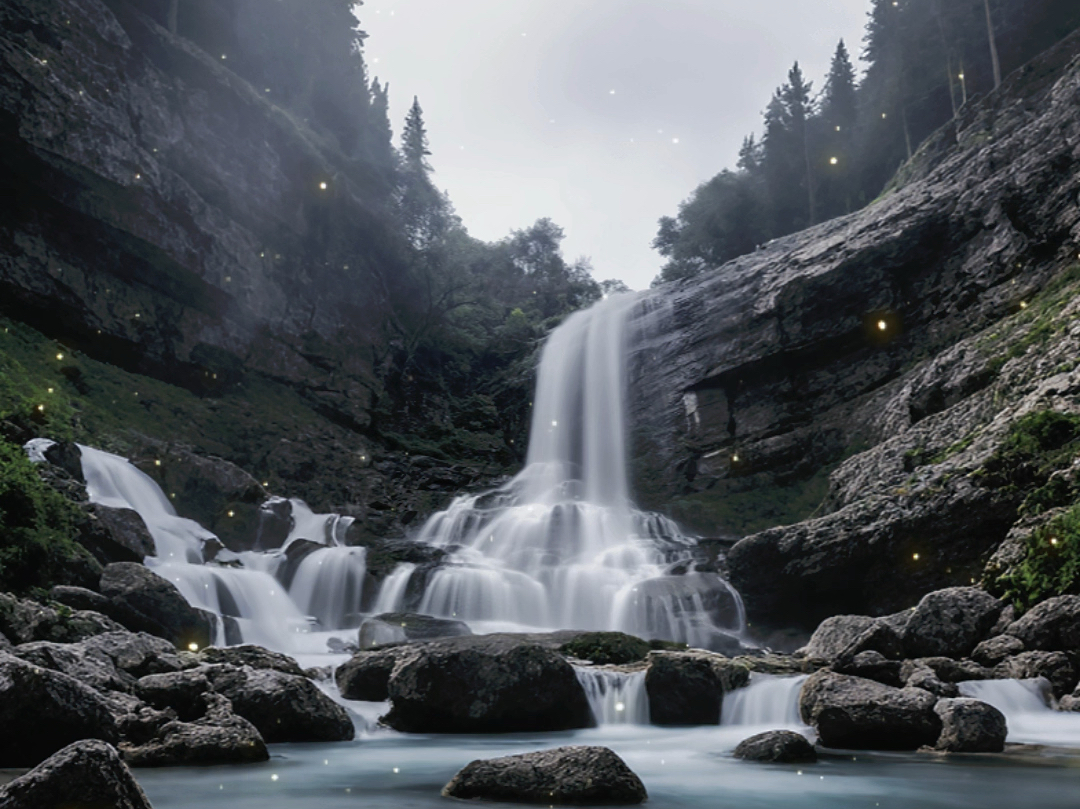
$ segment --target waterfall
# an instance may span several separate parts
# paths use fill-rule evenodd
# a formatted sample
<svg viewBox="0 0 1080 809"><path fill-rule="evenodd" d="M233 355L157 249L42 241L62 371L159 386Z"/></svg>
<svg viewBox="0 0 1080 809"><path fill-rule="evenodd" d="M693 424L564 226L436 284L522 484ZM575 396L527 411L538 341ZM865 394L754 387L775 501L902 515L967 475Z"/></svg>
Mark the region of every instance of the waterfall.
<svg viewBox="0 0 1080 809"><path fill-rule="evenodd" d="M767 729L790 729L801 730L807 727L801 719L799 708L799 697L803 683L808 678L804 675L789 677L767 675L754 673L748 686L725 693L721 711L721 726L752 726Z"/></svg>
<svg viewBox="0 0 1080 809"><path fill-rule="evenodd" d="M592 667L574 666L575 672L589 701L597 726L617 724L643 725L649 723L649 706L645 683L645 670L630 672Z"/></svg>
<svg viewBox="0 0 1080 809"><path fill-rule="evenodd" d="M627 320L637 298L619 294L572 316L549 337L540 361L526 467L512 481L494 492L458 498L448 509L429 518L417 539L451 551L449 563L429 576L419 609L424 613L466 621L482 631L564 629L619 630L647 638L663 638L708 648L730 648L744 628L744 611L737 593L717 574L671 575L672 569L690 561L694 543L664 516L637 511L630 498L626 471L625 380Z"/></svg>
<svg viewBox="0 0 1080 809"><path fill-rule="evenodd" d="M1008 730L1007 741L1011 743L1041 744L1075 746L1080 743L1080 713L1060 712L1053 709L1050 684L1043 678L1022 680L989 680L960 682L959 687L962 696L974 698L992 705L1005 715Z"/></svg>

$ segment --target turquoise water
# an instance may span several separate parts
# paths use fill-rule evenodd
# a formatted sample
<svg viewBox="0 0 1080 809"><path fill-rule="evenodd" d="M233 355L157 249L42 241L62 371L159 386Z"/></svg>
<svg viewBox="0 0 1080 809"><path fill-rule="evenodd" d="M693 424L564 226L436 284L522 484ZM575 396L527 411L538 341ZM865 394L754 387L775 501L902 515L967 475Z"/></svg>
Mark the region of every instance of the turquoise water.
<svg viewBox="0 0 1080 809"><path fill-rule="evenodd" d="M747 726L670 729L642 726L611 726L572 733L490 737L440 736L406 736L387 731L369 733L352 743L271 746L272 760L259 766L140 770L135 773L156 809L266 809L270 807L408 809L449 805L439 791L459 769L471 760L571 744L599 744L611 747L639 774L650 794L649 808L730 807L741 809L901 809L936 808L1009 809L1032 806L1041 809L1076 809L1080 804L1080 750L1018 747L1003 755L965 755L837 753L811 765L764 765L734 760L730 754L737 742L762 729Z"/></svg>

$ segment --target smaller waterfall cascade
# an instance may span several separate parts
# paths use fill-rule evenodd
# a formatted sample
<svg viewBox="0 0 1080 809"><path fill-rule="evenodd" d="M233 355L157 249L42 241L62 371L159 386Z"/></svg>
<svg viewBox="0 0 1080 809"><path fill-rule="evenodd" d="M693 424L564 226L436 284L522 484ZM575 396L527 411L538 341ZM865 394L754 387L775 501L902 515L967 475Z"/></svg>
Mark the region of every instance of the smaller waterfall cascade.
<svg viewBox="0 0 1080 809"><path fill-rule="evenodd" d="M963 682L958 685L962 696L977 699L992 705L1005 715L1008 731L1007 742L1021 744L1060 744L1064 746L1080 746L1080 713L1054 711L1052 706L1053 698L1049 682L1042 678L1024 680L988 680Z"/></svg>
<svg viewBox="0 0 1080 809"><path fill-rule="evenodd" d="M630 498L626 472L625 381L627 322L636 298L620 294L573 315L551 335L543 351L539 368L526 468L503 488L481 495L462 497L427 521L417 539L451 551L451 562L429 577L419 610L423 613L462 620L483 631L564 629L619 630L646 638L664 638L706 648L728 647L744 628L744 614L738 594L718 575L705 572L671 575L680 564L685 572L694 544L669 518L636 510Z"/></svg>
<svg viewBox="0 0 1080 809"><path fill-rule="evenodd" d="M802 730L807 727L800 717L799 698L802 686L808 677L803 675L790 677L766 675L754 673L751 677L750 685L725 693L721 711L721 726L740 726L761 727L765 729L787 729Z"/></svg>
<svg viewBox="0 0 1080 809"><path fill-rule="evenodd" d="M645 670L628 672L610 669L575 666L575 673L585 692L591 706L594 718L598 726L618 724L645 725L649 723L649 706L645 683Z"/></svg>

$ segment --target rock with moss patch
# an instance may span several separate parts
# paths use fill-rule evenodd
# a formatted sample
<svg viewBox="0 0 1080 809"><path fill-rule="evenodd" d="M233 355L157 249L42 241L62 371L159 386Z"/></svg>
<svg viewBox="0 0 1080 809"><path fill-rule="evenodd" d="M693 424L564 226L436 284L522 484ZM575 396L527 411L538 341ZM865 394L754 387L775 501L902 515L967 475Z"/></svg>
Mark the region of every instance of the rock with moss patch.
<svg viewBox="0 0 1080 809"><path fill-rule="evenodd" d="M585 632L559 648L561 652L579 659L589 661L596 665L622 665L644 660L652 648L648 642L634 636L619 632Z"/></svg>

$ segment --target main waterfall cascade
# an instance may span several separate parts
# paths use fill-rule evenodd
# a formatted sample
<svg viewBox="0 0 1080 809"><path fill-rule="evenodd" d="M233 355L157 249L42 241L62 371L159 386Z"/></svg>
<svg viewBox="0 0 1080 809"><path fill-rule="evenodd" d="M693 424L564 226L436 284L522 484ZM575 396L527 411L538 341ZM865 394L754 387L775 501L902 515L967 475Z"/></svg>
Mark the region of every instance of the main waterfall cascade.
<svg viewBox="0 0 1080 809"><path fill-rule="evenodd" d="M541 357L526 467L498 491L458 498L448 509L431 517L414 539L448 550L447 564L428 574L418 612L466 621L476 632L570 629L619 630L643 637L685 642L696 647L729 649L737 646L745 622L739 595L715 573L693 571L693 542L667 517L636 510L630 497L626 471L624 382L628 318L637 297L616 295L570 317L550 336ZM180 517L154 480L118 456L82 446L82 460L90 500L107 506L134 509L143 517L158 549L145 564L175 584L191 604L222 617L216 642L253 642L294 654L324 653L331 635L355 642L351 632L362 619L365 603L372 614L403 610L417 565L403 563L380 583L378 593L364 592L374 586L366 573L365 550L342 545L351 518L314 514L300 500L291 501L292 529L281 550L222 554L204 564L204 547L217 538L196 522ZM298 566L286 564L288 546L301 538L327 546L306 555Z"/></svg>

